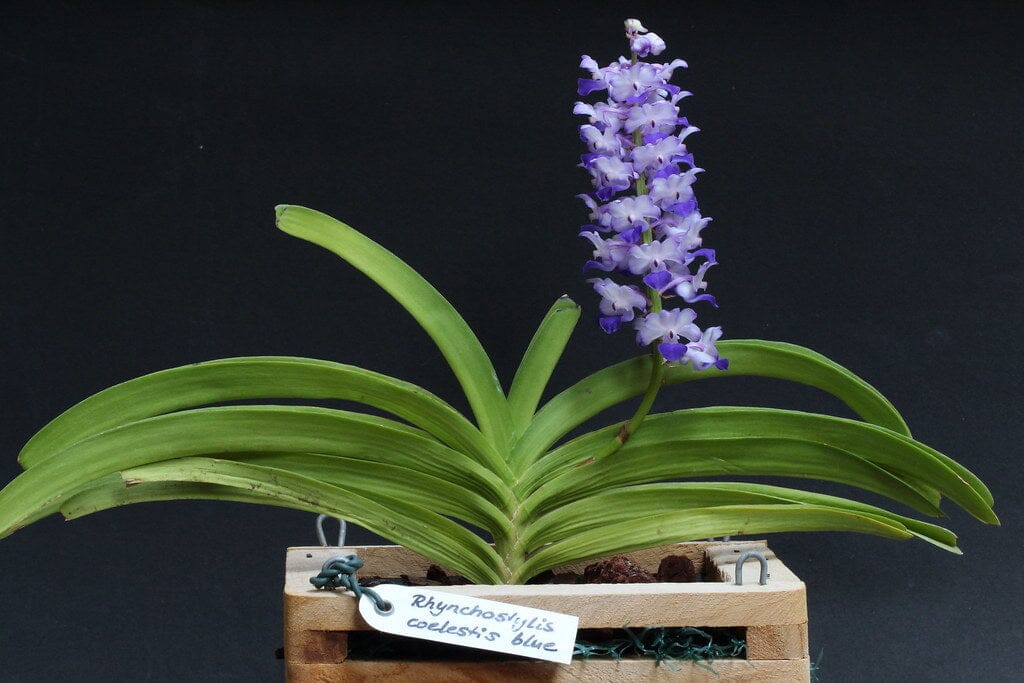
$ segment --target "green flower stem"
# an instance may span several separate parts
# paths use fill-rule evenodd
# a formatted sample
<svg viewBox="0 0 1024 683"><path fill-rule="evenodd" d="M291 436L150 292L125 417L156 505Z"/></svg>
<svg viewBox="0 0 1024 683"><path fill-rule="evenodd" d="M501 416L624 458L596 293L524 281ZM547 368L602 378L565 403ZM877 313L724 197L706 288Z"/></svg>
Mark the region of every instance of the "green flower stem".
<svg viewBox="0 0 1024 683"><path fill-rule="evenodd" d="M662 360L656 347L652 347L650 355L651 371L649 383L641 402L631 419L622 425L616 435L601 452L580 462L578 466L587 465L602 459L617 452L639 428L648 414L663 383L666 365Z"/></svg>

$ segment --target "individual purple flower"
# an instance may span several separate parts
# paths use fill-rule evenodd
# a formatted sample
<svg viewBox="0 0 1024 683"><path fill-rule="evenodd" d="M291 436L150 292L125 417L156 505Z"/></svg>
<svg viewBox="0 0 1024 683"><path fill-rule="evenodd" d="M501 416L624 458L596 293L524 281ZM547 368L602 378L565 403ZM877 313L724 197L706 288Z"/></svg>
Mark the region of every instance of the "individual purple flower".
<svg viewBox="0 0 1024 683"><path fill-rule="evenodd" d="M632 104L646 101L649 93L665 86L662 76L662 70L659 66L643 62L639 62L624 68L620 68L607 74L607 87L611 99Z"/></svg>
<svg viewBox="0 0 1024 683"><path fill-rule="evenodd" d="M648 194L636 197L625 197L616 199L604 206L600 220L601 224L617 232L621 232L638 227L646 227L650 222L661 215L661 211Z"/></svg>
<svg viewBox="0 0 1024 683"><path fill-rule="evenodd" d="M605 81L604 74L596 62L586 54L581 57L580 67L591 72L592 79L578 79L577 91L579 95L585 96L595 91L606 89L608 84Z"/></svg>
<svg viewBox="0 0 1024 683"><path fill-rule="evenodd" d="M695 210L684 216L671 212L664 212L661 217L654 225L655 236L659 239L670 239L679 244L681 249L693 250L701 246L703 241L699 233L712 219L708 217L702 217L699 211Z"/></svg>
<svg viewBox="0 0 1024 683"><path fill-rule="evenodd" d="M577 102L574 107L573 114L587 115L591 123L602 130L609 128L616 132L621 129L628 112L623 112L621 106L600 102L593 105L582 102Z"/></svg>
<svg viewBox="0 0 1024 683"><path fill-rule="evenodd" d="M602 297L599 308L602 315L599 321L601 326L606 332L610 333L618 330L622 322L629 322L635 320L635 310L644 311L648 304L647 300L636 287L629 285L620 285L609 279L605 278L589 280L594 284L595 291Z"/></svg>
<svg viewBox="0 0 1024 683"><path fill-rule="evenodd" d="M664 51L666 45L662 39L656 34L647 31L637 19L627 19L626 24L627 39L629 39L631 51L641 58L650 55L657 55Z"/></svg>
<svg viewBox="0 0 1024 683"><path fill-rule="evenodd" d="M712 366L723 371L729 368L729 362L727 358L721 358L714 344L722 335L721 327L706 327L699 340L687 344L686 358L696 370L705 370Z"/></svg>
<svg viewBox="0 0 1024 683"><path fill-rule="evenodd" d="M653 242L632 246L628 253L628 261L629 271L635 275L642 275L648 273L666 270L674 266L682 266L688 254L679 250L676 244L666 241L651 241Z"/></svg>
<svg viewBox="0 0 1024 683"><path fill-rule="evenodd" d="M583 164L592 172L594 178L597 197L602 200L608 200L617 192L629 188L635 172L632 166L621 159L607 156L595 156Z"/></svg>
<svg viewBox="0 0 1024 683"><path fill-rule="evenodd" d="M679 108L663 99L655 102L642 104L638 107L632 107L627 114L623 128L628 134L639 130L642 135L658 132L667 134L672 132L681 124L686 125L686 119L679 117Z"/></svg>
<svg viewBox="0 0 1024 683"><path fill-rule="evenodd" d="M580 196L590 211L591 222L578 233L592 244L593 254L585 266L626 280L620 283L610 278L590 279L601 298L599 324L608 333L619 330L624 322L632 322L641 346L655 346L665 361L691 364L695 369L727 368L727 361L720 359L714 342L722 335L719 327L700 330L692 308L662 310L662 300L678 297L688 304L707 302L717 307L716 299L707 292L706 272L716 263L714 250L704 248L701 233L711 219L700 214L693 187L699 172L684 140L698 129L679 113L679 102L691 94L668 82L676 69L687 66L680 58L667 63L649 63L641 59L664 51L664 41L633 18L625 23L631 54L603 67L584 54L579 65L590 75L577 81L580 96L605 91L607 101L593 103L577 102L572 111L589 119L579 130L588 151L581 155L581 165L591 175L594 191Z"/></svg>
<svg viewBox="0 0 1024 683"><path fill-rule="evenodd" d="M623 141L614 128L606 127L602 130L594 125L588 125L580 127L580 137L587 146L590 151L596 154L606 156L616 156L621 153L623 146Z"/></svg>
<svg viewBox="0 0 1024 683"><path fill-rule="evenodd" d="M640 345L647 346L659 339L666 343L675 343L681 340L696 341L701 338L702 332L694 322L697 314L691 309L670 309L647 314L639 323L637 327L637 338Z"/></svg>
<svg viewBox="0 0 1024 683"><path fill-rule="evenodd" d="M643 278L644 283L664 296L671 292L678 296L688 303L695 303L699 301L706 301L717 308L717 301L713 295L699 293L707 288L704 277L708 269L716 264L713 250L700 250L711 253L705 256L708 260L699 265L696 273L690 273L690 264L669 266L666 270L651 273Z"/></svg>
<svg viewBox="0 0 1024 683"><path fill-rule="evenodd" d="M687 163L692 158L688 154L686 146L680 136L667 136L656 141L634 148L631 153L631 160L637 173L649 171L655 173L663 169L670 164Z"/></svg>
<svg viewBox="0 0 1024 683"><path fill-rule="evenodd" d="M674 289L675 293L688 303L695 303L699 301L707 301L713 306L717 308L717 302L714 296L709 294L699 294L702 290L706 289L707 285L703 278L708 268L715 264L709 262L705 262L698 268L698 272L694 275L675 279L668 284L668 287Z"/></svg>
<svg viewBox="0 0 1024 683"><path fill-rule="evenodd" d="M626 270L628 253L633 244L620 238L602 239L598 233L591 231L581 231L580 236L590 240L594 247L593 258L585 264L584 270L595 269L607 272L615 270Z"/></svg>
<svg viewBox="0 0 1024 683"><path fill-rule="evenodd" d="M666 45L662 39L657 34L649 33L648 34L635 37L631 41L631 50L636 53L639 57L645 57L649 55L657 55L664 51Z"/></svg>
<svg viewBox="0 0 1024 683"><path fill-rule="evenodd" d="M650 199L665 211L671 211L678 214L688 214L696 208L692 186L696 179L696 175L704 170L700 168L692 168L684 173L679 173L664 177L659 177L652 180L649 190Z"/></svg>

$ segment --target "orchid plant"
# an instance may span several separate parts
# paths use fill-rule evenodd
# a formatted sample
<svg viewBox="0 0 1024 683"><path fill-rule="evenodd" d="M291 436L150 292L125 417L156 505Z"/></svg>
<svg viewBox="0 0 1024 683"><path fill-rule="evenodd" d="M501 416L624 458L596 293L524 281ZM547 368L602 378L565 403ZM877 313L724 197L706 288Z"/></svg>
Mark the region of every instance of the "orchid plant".
<svg viewBox="0 0 1024 683"><path fill-rule="evenodd" d="M666 44L634 19L625 23L631 54L603 68L584 55L578 93L607 92L606 101L577 103L574 112L588 119L579 129L594 190L582 196L591 217L581 234L594 248L586 267L608 275L591 280L601 298L599 324L609 333L632 325L644 354L592 373L540 405L546 386L581 314L576 303L560 297L543 318L506 393L478 339L452 305L408 264L346 224L306 207L277 206L277 226L284 232L326 248L369 276L409 311L441 350L468 399L472 420L424 388L378 372L330 361L291 357L240 357L193 364L150 374L100 391L58 416L27 442L18 459L25 471L0 492L0 537L57 511L70 519L128 503L174 499L215 499L276 505L327 514L353 521L479 583L520 583L551 567L636 549L711 536L840 529L899 539L918 538L957 553L956 535L942 527L847 498L751 482L700 481L694 478L755 475L816 479L859 487L937 517L943 495L983 522L998 524L987 487L962 465L913 438L895 408L867 382L814 351L784 342L721 339L720 327L698 328L693 308L667 308L672 301L717 305L704 280L716 257L700 235L711 219L701 216L691 187L700 171L683 141L696 130L680 113L679 104L689 94L668 81L685 62L648 63ZM860 420L765 407L709 407L650 414L660 387L744 374L778 378L816 387L844 400ZM633 418L568 439L567 434L606 409L639 398ZM316 406L272 404L273 399L346 400L372 407L393 417Z"/></svg>

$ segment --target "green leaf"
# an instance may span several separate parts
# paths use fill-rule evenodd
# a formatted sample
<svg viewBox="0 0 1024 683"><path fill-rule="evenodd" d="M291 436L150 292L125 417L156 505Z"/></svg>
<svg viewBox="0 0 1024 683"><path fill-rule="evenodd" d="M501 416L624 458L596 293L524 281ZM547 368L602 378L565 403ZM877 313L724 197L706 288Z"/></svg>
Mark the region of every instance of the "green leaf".
<svg viewBox="0 0 1024 683"><path fill-rule="evenodd" d="M301 399L314 400L335 399L355 401L392 413L426 431L443 443L482 462L495 458L493 448L468 420L441 399L416 385L358 367L314 359L286 357L249 357L226 359L194 364L157 372L113 386L88 398L64 412L39 431L24 447L18 461L26 468L79 441L117 426L171 412L213 404L252 399Z"/></svg>
<svg viewBox="0 0 1024 683"><path fill-rule="evenodd" d="M580 307L566 295L558 299L545 316L527 348L510 388L508 399L516 435L521 435L529 425L552 373L580 317Z"/></svg>
<svg viewBox="0 0 1024 683"><path fill-rule="evenodd" d="M758 340L735 340L717 343L720 352L729 358L730 366L725 375L733 373L744 375L784 379L808 385L825 391L837 397L865 421L907 436L911 434L901 415L883 395L867 382L846 368L823 355L807 348L789 343Z"/></svg>
<svg viewBox="0 0 1024 683"><path fill-rule="evenodd" d="M838 364L811 350L791 344L758 340L731 340L717 343L719 353L730 360L729 371L712 370L696 371L688 366L674 366L667 368L663 384L669 385L698 380L746 376L772 377L810 385L835 395L865 420L909 436L906 425L888 400L866 382ZM645 393L650 375L649 358L641 356L604 369L585 378L553 398L538 411L532 424L515 447L512 458L514 471L521 471L571 430L608 408Z"/></svg>
<svg viewBox="0 0 1024 683"><path fill-rule="evenodd" d="M509 506L506 485L487 469L462 454L443 445L419 430L383 418L323 408L280 406L235 406L192 410L158 416L112 429L77 443L25 471L0 492L0 537L57 510L66 498L81 487L105 475L128 468L180 457L224 454L280 452L334 455L394 465L448 480L454 484L478 493L503 510Z"/></svg>
<svg viewBox="0 0 1024 683"><path fill-rule="evenodd" d="M483 433L500 451L509 444L513 430L508 405L492 364L476 337L465 321L445 298L419 274L394 254L347 225L315 210L297 206L276 206L277 224L282 231L328 249L364 273L384 289L414 317L435 343L451 367L460 383ZM508 467L502 459L495 459L489 463L494 471L501 472Z"/></svg>
<svg viewBox="0 0 1024 683"><path fill-rule="evenodd" d="M743 437L731 438L699 437L668 441L641 451L621 451L605 459L615 465L605 465L603 461L575 469L570 464L554 469L546 478L531 470L529 483L540 486L522 505L524 514L540 513L611 487L676 478L723 476L775 476L814 479L840 483L868 490L901 502L925 514L939 515L938 497L921 490L862 457L834 446L795 439L759 437ZM577 443L571 442L566 448L573 447L574 459Z"/></svg>
<svg viewBox="0 0 1024 683"><path fill-rule="evenodd" d="M243 502L255 502L327 514L349 520L391 540L434 559L448 568L481 583L499 582L501 578L500 562L493 550L474 533L440 515L400 497L395 497L378 492L371 497L363 496L359 490L341 485L334 485L292 472L245 462L189 457L126 469L120 474L130 489L142 484L175 482L209 484L238 492L231 499ZM152 491L157 494L164 490L158 487ZM69 503L74 506L74 497Z"/></svg>
<svg viewBox="0 0 1024 683"><path fill-rule="evenodd" d="M877 426L843 418L776 409L717 407L686 410L649 416L642 427L615 455L585 467L574 467L611 438L616 426L587 434L552 452L527 472L519 490L520 496L536 487L536 492L523 503L523 514L533 514L612 486L670 478L732 474L807 477L850 484L886 495L927 513L931 504L917 485L918 480L944 494L983 522L999 523L984 497L955 470L911 438Z"/></svg>
<svg viewBox="0 0 1024 683"><path fill-rule="evenodd" d="M897 539L911 538L912 534L903 526L891 520L870 514L813 505L729 505L669 512L616 523L582 532L568 539L545 546L527 559L519 571L519 576L526 579L543 571L569 563L678 542L718 536L803 531L849 531L872 534Z"/></svg>
<svg viewBox="0 0 1024 683"><path fill-rule="evenodd" d="M977 496L981 499L991 508L994 503L994 498L991 492L982 480L957 461L922 442L914 441L917 446L931 455L932 457L941 462L972 488Z"/></svg>
<svg viewBox="0 0 1024 683"><path fill-rule="evenodd" d="M59 508L60 514L69 521L102 511L130 504L152 502L186 500L214 500L261 504L265 503L264 497L253 493L249 490L209 483L174 481L127 481L118 473L112 473L91 482L68 497ZM309 508L297 508L312 512L316 511Z"/></svg>
<svg viewBox="0 0 1024 683"><path fill-rule="evenodd" d="M372 499L379 493L392 498L399 498L437 513L466 521L499 536L507 535L510 531L509 521L506 515L492 503L471 489L454 484L440 476L426 474L412 469L374 461L316 454L263 453L259 454L243 454L237 459L248 464L284 470L357 492Z"/></svg>
<svg viewBox="0 0 1024 683"><path fill-rule="evenodd" d="M662 482L617 488L599 493L566 505L536 519L523 534L522 542L529 552L546 544L567 539L578 533L633 519L642 519L665 512L727 505L806 504L865 513L888 519L907 528L910 533L945 550L959 554L955 534L942 527L895 514L877 507L839 497L788 488L751 483L719 482Z"/></svg>

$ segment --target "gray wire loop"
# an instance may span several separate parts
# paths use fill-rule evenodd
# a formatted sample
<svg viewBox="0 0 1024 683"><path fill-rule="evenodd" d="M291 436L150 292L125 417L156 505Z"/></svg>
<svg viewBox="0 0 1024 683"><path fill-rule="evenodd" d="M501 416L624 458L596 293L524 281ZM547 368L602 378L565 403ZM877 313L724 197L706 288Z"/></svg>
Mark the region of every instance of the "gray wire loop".
<svg viewBox="0 0 1024 683"><path fill-rule="evenodd" d="M768 563L764 554L758 551L751 550L743 553L738 559L736 563L735 576L735 585L743 585L742 574L743 565L747 559L753 557L759 560L760 566L760 570L759 585L766 585L768 578Z"/></svg>
<svg viewBox="0 0 1024 683"><path fill-rule="evenodd" d="M364 564L362 559L355 554L332 557L325 561L319 575L310 578L310 582L318 589L334 590L341 587L353 592L358 600L364 594L372 600L375 608L378 613L385 616L393 612L394 608L392 604L384 599L374 590L360 586L355 574Z"/></svg>
<svg viewBox="0 0 1024 683"><path fill-rule="evenodd" d="M328 547L329 545L327 541L324 526L325 521L330 517L325 514L321 514L317 516L316 525L317 536L319 542L322 547ZM343 547L345 543L347 531L347 525L346 521L340 518L335 518L339 523L338 542L336 547Z"/></svg>

